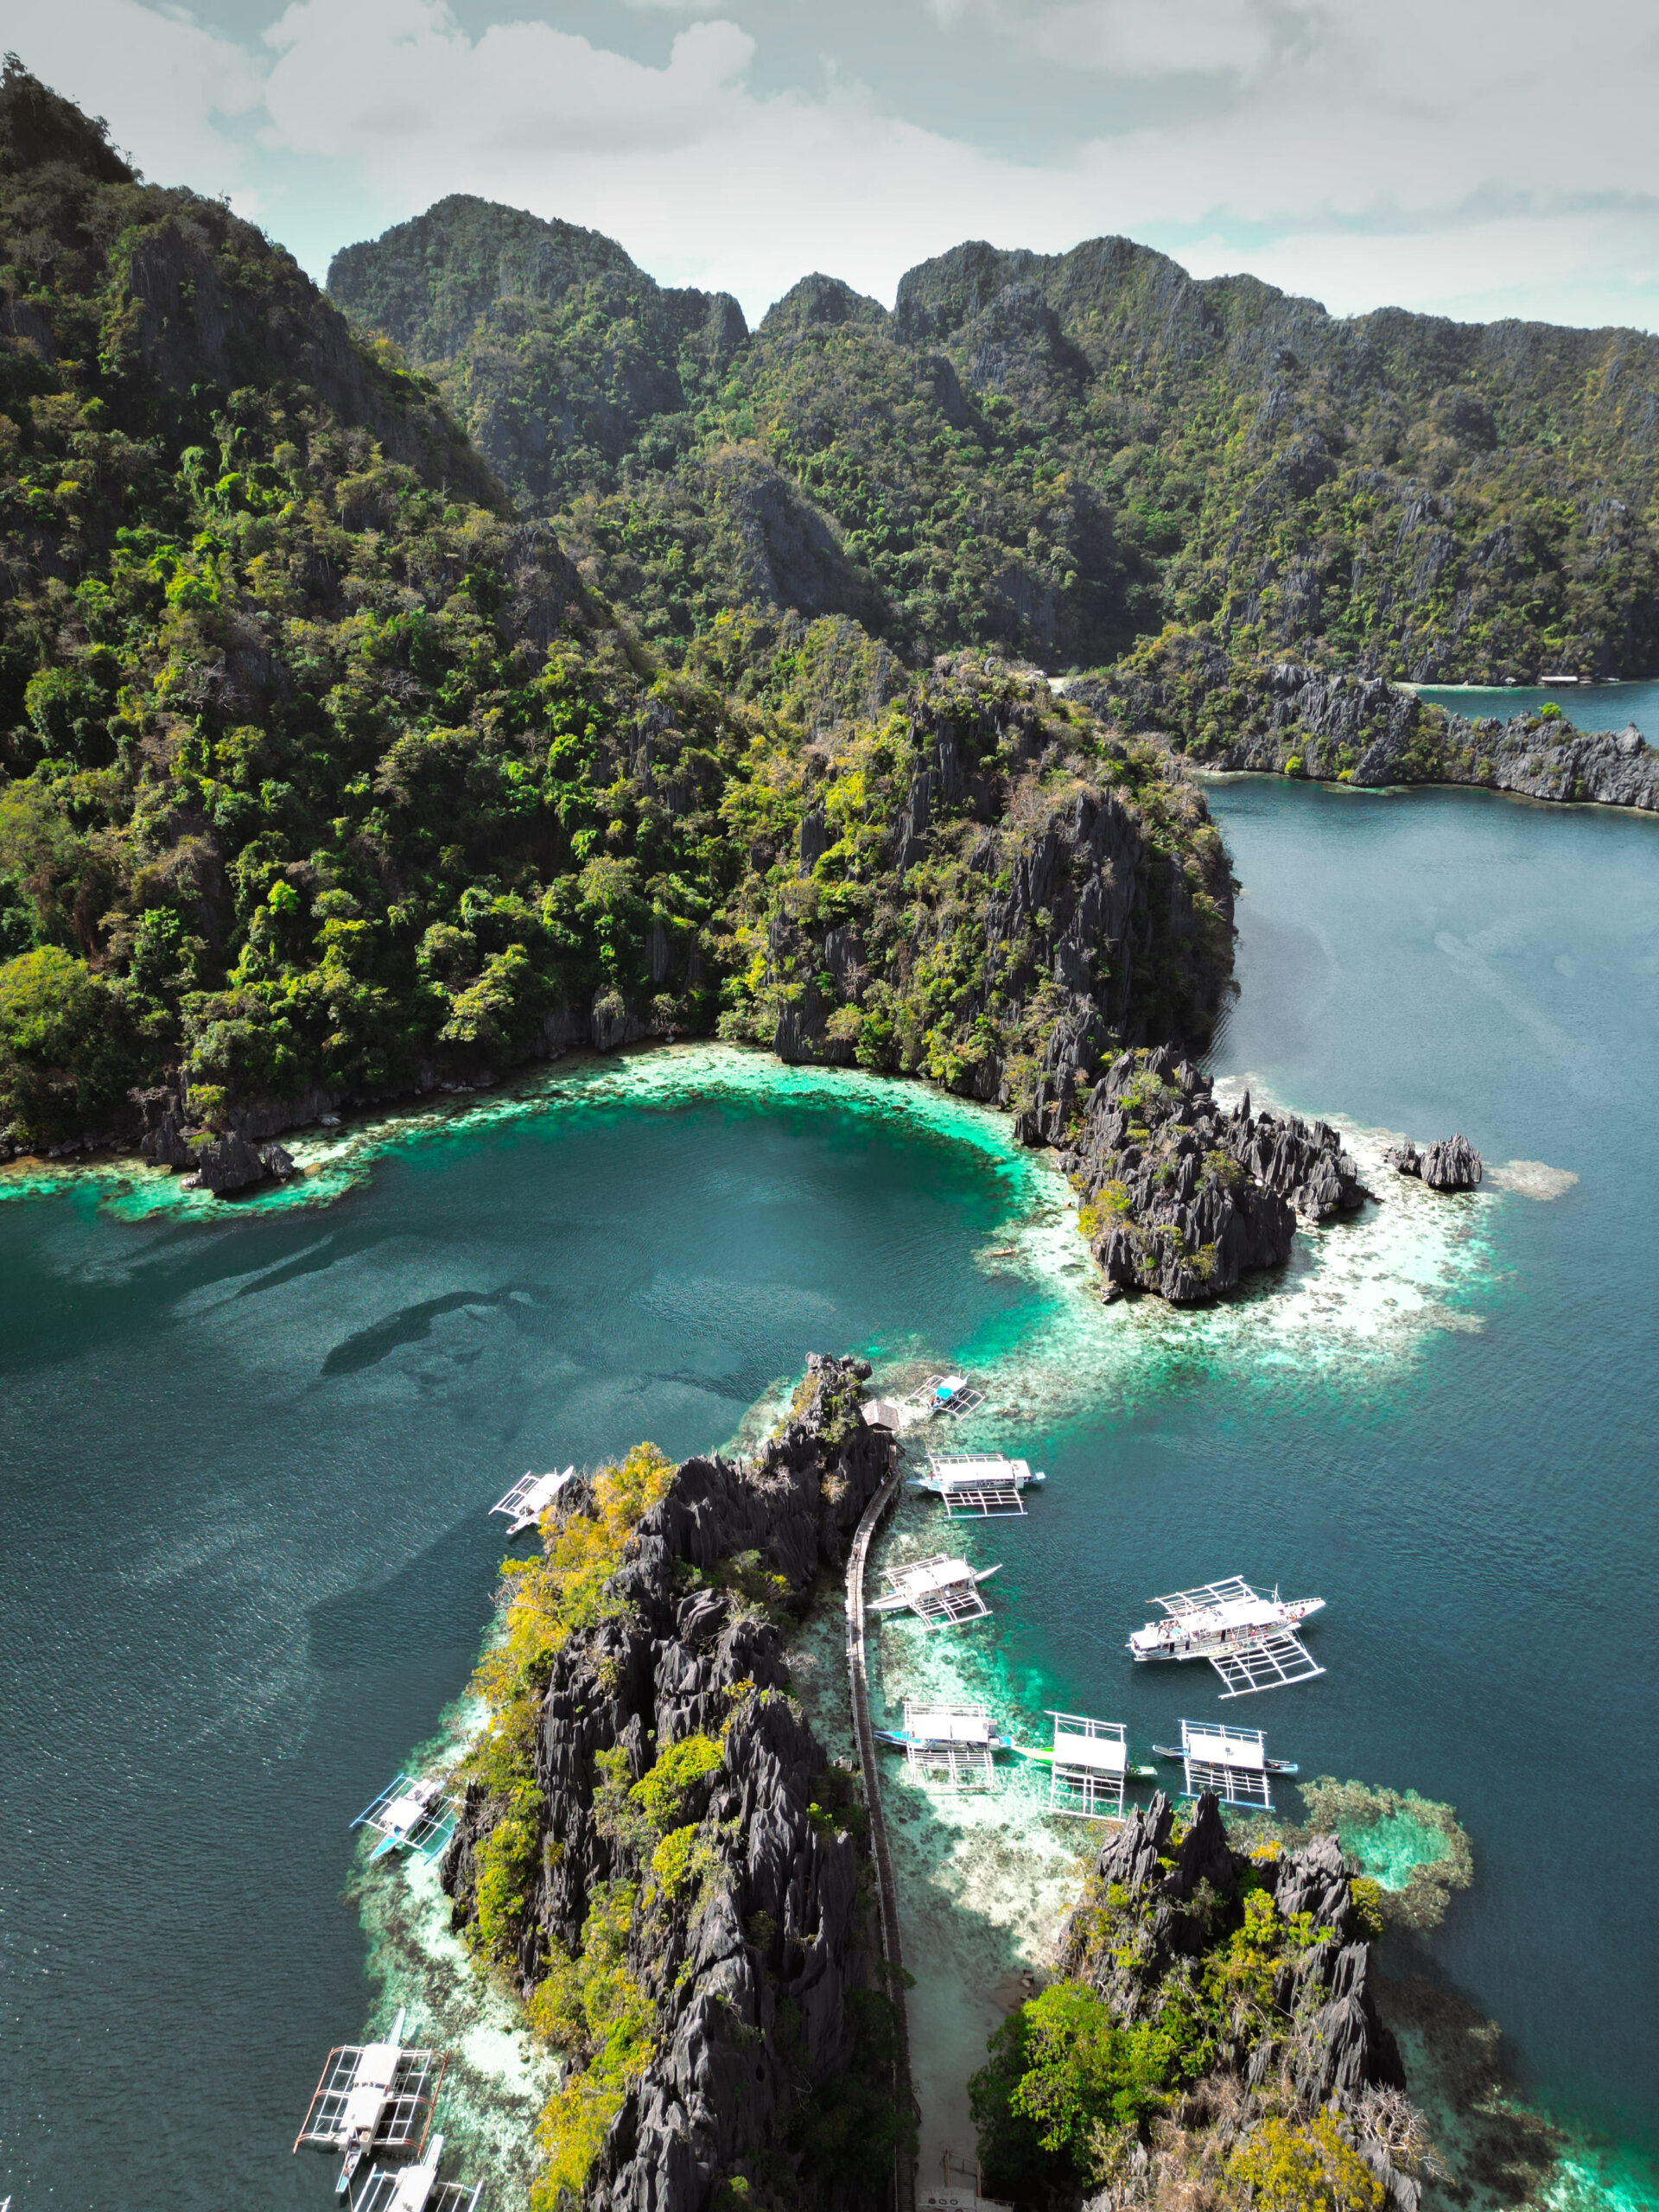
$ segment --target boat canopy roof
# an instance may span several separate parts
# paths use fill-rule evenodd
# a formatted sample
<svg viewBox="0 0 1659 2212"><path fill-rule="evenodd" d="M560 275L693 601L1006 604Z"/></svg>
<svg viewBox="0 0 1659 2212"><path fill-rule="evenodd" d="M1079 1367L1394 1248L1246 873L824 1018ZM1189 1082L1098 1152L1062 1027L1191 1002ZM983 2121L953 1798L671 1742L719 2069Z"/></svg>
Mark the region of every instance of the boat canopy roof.
<svg viewBox="0 0 1659 2212"><path fill-rule="evenodd" d="M903 1567L884 1569L886 1578L896 1591L907 1596L946 1589L957 1584L976 1580L975 1572L965 1559L952 1559L940 1554Z"/></svg>
<svg viewBox="0 0 1659 2212"><path fill-rule="evenodd" d="M1195 1724L1185 1721L1181 1722L1183 1753L1192 1759L1245 1770L1264 1770L1266 1759L1263 1732L1230 1728L1213 1723Z"/></svg>
<svg viewBox="0 0 1659 2212"><path fill-rule="evenodd" d="M1127 1769L1126 1729L1122 1724L1106 1723L1082 1716L1054 1713L1053 1761L1110 1774L1122 1774Z"/></svg>
<svg viewBox="0 0 1659 2212"><path fill-rule="evenodd" d="M998 1487L1029 1481L1032 1473L1027 1461L993 1453L976 1454L927 1454L929 1471L942 1487L960 1488L984 1484Z"/></svg>
<svg viewBox="0 0 1659 2212"><path fill-rule="evenodd" d="M1223 1802L1272 1810L1271 1788L1266 1765L1264 1738L1262 1732L1227 1727L1215 1722L1193 1723L1183 1719L1180 1724L1185 1777L1184 1796L1193 1798L1211 1790Z"/></svg>
<svg viewBox="0 0 1659 2212"><path fill-rule="evenodd" d="M529 1471L490 1510L491 1513L505 1515L519 1525L537 1518L575 1473L574 1465L561 1470L537 1474Z"/></svg>
<svg viewBox="0 0 1659 2212"><path fill-rule="evenodd" d="M906 1700L904 1707L905 1734L931 1742L950 1742L966 1745L985 1745L995 1741L995 1731L988 1710L982 1707L951 1706L925 1706Z"/></svg>
<svg viewBox="0 0 1659 2212"><path fill-rule="evenodd" d="M1278 1615L1280 1608L1277 1599L1265 1599L1240 1577L1232 1578L1155 1598L1149 1602L1162 1607L1173 1619L1183 1622L1193 1615L1205 1616L1205 1625L1242 1625L1259 1618Z"/></svg>

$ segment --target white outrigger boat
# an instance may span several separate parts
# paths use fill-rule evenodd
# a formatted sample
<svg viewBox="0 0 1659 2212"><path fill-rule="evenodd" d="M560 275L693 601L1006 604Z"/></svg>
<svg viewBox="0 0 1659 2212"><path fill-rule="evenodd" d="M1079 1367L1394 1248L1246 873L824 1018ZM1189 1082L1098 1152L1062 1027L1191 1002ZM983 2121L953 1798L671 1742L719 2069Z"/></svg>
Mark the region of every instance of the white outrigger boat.
<svg viewBox="0 0 1659 2212"><path fill-rule="evenodd" d="M436 1856L449 1840L456 1822L456 1807L445 1796L443 1782L438 1776L416 1778L402 1772L348 1825L352 1829L365 1826L381 1838L370 1856L376 1860L397 1849L407 1848L425 1862Z"/></svg>
<svg viewBox="0 0 1659 2212"><path fill-rule="evenodd" d="M336 2183L335 2195L346 2195L353 2177L364 2158L373 2152L423 2155L448 2054L401 2047L407 2008L398 2010L386 2040L363 2046L340 2046L330 2052L294 2146L342 2152L342 2168Z"/></svg>
<svg viewBox="0 0 1659 2212"><path fill-rule="evenodd" d="M983 1707L922 1707L907 1700L905 1704L902 1727L873 1729L874 1741L888 1748L908 1751L966 1744L995 1753L1014 1751L1016 1747Z"/></svg>
<svg viewBox="0 0 1659 2212"><path fill-rule="evenodd" d="M1265 1752L1265 1738L1261 1732L1227 1727L1214 1722L1180 1720L1181 1747L1152 1746L1158 1758L1180 1761L1185 1768L1183 1796L1191 1799L1210 1791L1225 1803L1271 1812L1271 1777L1294 1776L1300 1771L1297 1763L1268 1758Z"/></svg>
<svg viewBox="0 0 1659 2212"><path fill-rule="evenodd" d="M537 1474L530 1471L490 1509L491 1515L504 1515L510 1519L510 1536L516 1536L538 1523L542 1515L575 1473L574 1464L562 1471Z"/></svg>
<svg viewBox="0 0 1659 2212"><path fill-rule="evenodd" d="M876 1741L905 1751L909 1772L922 1783L957 1789L995 1788L995 1758L997 1752L1013 1748L1008 1738L1000 1734L987 1707L966 1705L926 1706L907 1700L904 1703L902 1728L874 1732Z"/></svg>
<svg viewBox="0 0 1659 2212"><path fill-rule="evenodd" d="M475 2212L482 2194L481 2182L469 2190L464 2183L439 2181L438 2168L445 2140L442 2133L433 2136L423 2158L416 2164L398 2168L377 2166L370 2172L354 2199L351 2212Z"/></svg>
<svg viewBox="0 0 1659 2212"><path fill-rule="evenodd" d="M964 1560L938 1554L883 1571L889 1591L869 1603L868 1611L882 1614L910 1609L929 1630L944 1628L988 1614L989 1608L977 1586L1000 1571L1000 1564L977 1572Z"/></svg>
<svg viewBox="0 0 1659 2212"><path fill-rule="evenodd" d="M1022 1493L1027 1487L1046 1482L1045 1473L1033 1471L1027 1461L996 1454L931 1454L926 1455L926 1473L912 1478L908 1486L913 1491L939 1497L950 1518L966 1513L987 1518L1025 1515Z"/></svg>
<svg viewBox="0 0 1659 2212"><path fill-rule="evenodd" d="M1324 1673L1294 1632L1302 1622L1325 1605L1322 1599L1281 1601L1277 1589L1267 1599L1237 1577L1155 1598L1167 1617L1131 1634L1128 1646L1135 1661L1204 1659L1212 1665L1224 1682L1223 1698L1242 1695L1311 1679Z"/></svg>

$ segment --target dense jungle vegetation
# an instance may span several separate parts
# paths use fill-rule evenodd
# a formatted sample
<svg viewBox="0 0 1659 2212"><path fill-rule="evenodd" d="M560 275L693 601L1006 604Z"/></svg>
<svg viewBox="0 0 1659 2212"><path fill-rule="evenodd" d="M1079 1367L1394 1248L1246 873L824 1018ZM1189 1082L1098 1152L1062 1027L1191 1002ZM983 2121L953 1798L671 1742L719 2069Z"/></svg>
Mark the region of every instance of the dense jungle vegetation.
<svg viewBox="0 0 1659 2212"><path fill-rule="evenodd" d="M1091 720L982 658L918 675L851 620L759 618L714 605L672 664L578 573L544 522L523 521L434 388L386 343L355 335L284 252L216 201L145 185L92 124L10 61L0 92L0 1135L29 1147L121 1131L134 1089L178 1082L192 1123L219 1128L247 1102L381 1095L484 1077L565 1044L713 1031L769 1040L790 1001L823 983L864 1065L964 1077L1039 1046L1042 1004L993 1002L977 923L996 883L963 866L969 815L983 825L1025 794L998 868L1042 832L1041 798L1098 771L1141 823L1159 864L1191 876L1210 969L1226 970L1227 929L1205 886L1222 863L1201 803L1155 751L1126 756ZM893 861L915 778L957 727L976 779L948 851L905 834L902 882ZM1181 957L1162 957L1166 901L1149 919L1131 1013L1167 1027L1198 1012ZM877 918L872 955L837 977L814 975L811 925ZM726 310L682 302L664 324L718 363ZM803 821L825 818L832 833L803 861Z"/></svg>
<svg viewBox="0 0 1659 2212"><path fill-rule="evenodd" d="M662 289L600 235L461 197L336 257L329 290L364 330L386 334L435 380L518 498L555 521L582 570L677 662L724 609L747 604L856 618L912 664L968 645L1023 654L1052 671L1108 664L1171 622L1203 630L1238 656L1284 655L1413 680L1527 681L1547 669L1636 676L1659 666L1659 340L1630 331L1461 325L1389 309L1346 321L1246 276L1196 282L1166 257L1117 238L1053 257L966 245L906 276L892 314L828 276L807 276L749 334L729 297Z"/></svg>
<svg viewBox="0 0 1659 2212"><path fill-rule="evenodd" d="M1389 2202L1416 2203L1423 2177L1441 2170L1421 2116L1404 2094L1393 2043L1367 2009L1368 1946L1383 1933L1383 1892L1331 1850L1313 1888L1278 1838L1260 1837L1246 1849L1230 1847L1211 1797L1172 1822L1165 1808L1160 1850L1151 1856L1161 1797L1110 1841L1061 1938L1058 1978L1008 2015L989 2039L988 2061L968 2085L987 2194L1031 2212L1086 2200L1128 2212L1178 2204L1218 2212L1377 2212ZM1137 1829L1147 1847L1138 1879L1106 1863L1134 1857Z"/></svg>

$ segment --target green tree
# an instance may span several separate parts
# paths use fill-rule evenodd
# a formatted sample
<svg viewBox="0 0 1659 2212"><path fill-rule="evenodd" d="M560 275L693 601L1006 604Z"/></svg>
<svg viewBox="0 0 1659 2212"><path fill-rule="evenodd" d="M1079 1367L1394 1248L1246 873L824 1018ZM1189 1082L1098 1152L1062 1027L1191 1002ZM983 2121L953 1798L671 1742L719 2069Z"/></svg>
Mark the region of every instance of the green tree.
<svg viewBox="0 0 1659 2212"><path fill-rule="evenodd" d="M19 1139L30 1146L43 1147L109 1118L134 1076L130 1028L122 1001L86 963L55 946L41 946L0 966L0 1115L11 1122Z"/></svg>

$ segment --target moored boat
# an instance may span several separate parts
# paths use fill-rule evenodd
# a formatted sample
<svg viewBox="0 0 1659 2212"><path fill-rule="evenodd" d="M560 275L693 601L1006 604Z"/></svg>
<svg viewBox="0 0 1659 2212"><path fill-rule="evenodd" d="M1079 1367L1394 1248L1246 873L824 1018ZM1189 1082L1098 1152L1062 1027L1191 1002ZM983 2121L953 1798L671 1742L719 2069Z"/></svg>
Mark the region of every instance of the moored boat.
<svg viewBox="0 0 1659 2212"><path fill-rule="evenodd" d="M885 1747L902 1751L932 1748L960 1739L936 1732L877 1728L872 1731L874 1741ZM1008 1737L993 1732L976 1739L995 1753L1014 1752L1018 1748Z"/></svg>
<svg viewBox="0 0 1659 2212"><path fill-rule="evenodd" d="M937 1497L944 1503L948 1518L968 1513L987 1518L1024 1515L1023 1491L1046 1481L1043 1471L1033 1471L1027 1461L995 1452L926 1455L926 1472L912 1477L908 1486L912 1491Z"/></svg>
<svg viewBox="0 0 1659 2212"><path fill-rule="evenodd" d="M1299 1762L1264 1758L1262 1763L1265 1771L1270 1774L1293 1777L1300 1774L1300 1770ZM1182 1763L1188 1754L1180 1747L1154 1744L1151 1746L1157 1758L1176 1763ZM1149 1768L1141 1770L1148 1774L1155 1774L1156 1769Z"/></svg>
<svg viewBox="0 0 1659 2212"><path fill-rule="evenodd" d="M1135 1662L1201 1659L1211 1664L1224 1682L1224 1696L1236 1696L1311 1679L1325 1672L1313 1659L1295 1631L1300 1624L1325 1606L1321 1598L1283 1601L1275 1587L1270 1598L1262 1596L1239 1577L1232 1578L1155 1598L1167 1617L1132 1633L1127 1644Z"/></svg>

